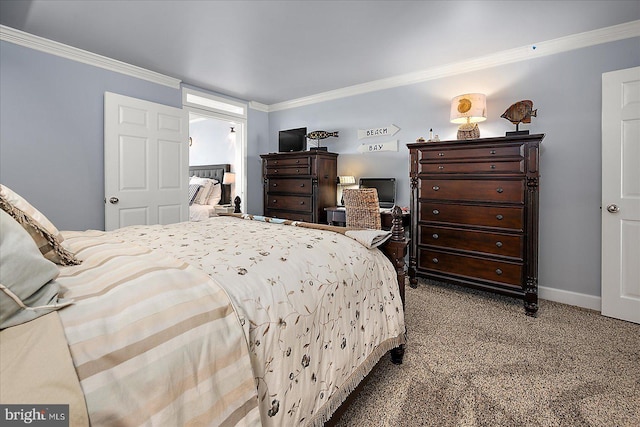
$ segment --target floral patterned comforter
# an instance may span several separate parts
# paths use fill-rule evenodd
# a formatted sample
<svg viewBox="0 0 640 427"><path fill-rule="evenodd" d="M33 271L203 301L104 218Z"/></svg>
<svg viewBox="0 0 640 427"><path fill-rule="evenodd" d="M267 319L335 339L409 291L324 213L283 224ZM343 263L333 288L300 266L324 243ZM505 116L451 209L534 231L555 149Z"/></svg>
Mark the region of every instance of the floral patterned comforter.
<svg viewBox="0 0 640 427"><path fill-rule="evenodd" d="M378 249L368 249L356 241L342 234L288 225L245 220L235 217L220 216L201 222L182 223L163 226L132 226L112 232L115 237L166 252L201 269L226 290L244 325L253 369L257 384L262 424L266 426L299 425L322 425L368 372L388 350L404 343L404 318L395 270L388 259Z"/></svg>

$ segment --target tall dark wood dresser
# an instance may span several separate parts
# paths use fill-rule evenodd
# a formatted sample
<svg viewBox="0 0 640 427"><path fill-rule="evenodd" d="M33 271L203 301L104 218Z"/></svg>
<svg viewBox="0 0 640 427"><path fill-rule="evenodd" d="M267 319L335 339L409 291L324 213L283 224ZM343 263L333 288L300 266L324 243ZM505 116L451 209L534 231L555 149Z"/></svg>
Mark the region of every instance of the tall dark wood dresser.
<svg viewBox="0 0 640 427"><path fill-rule="evenodd" d="M338 154L325 151L304 151L287 153L274 153L261 155L263 168L264 202L264 215L286 219L318 223L326 223L326 214L324 207L336 206L337 190L337 160Z"/></svg>
<svg viewBox="0 0 640 427"><path fill-rule="evenodd" d="M494 292L523 299L526 315L535 316L538 309L538 211L539 189L539 148L545 134L408 144L410 153L411 215L412 242L410 246L409 273L411 287L417 286L417 276Z"/></svg>

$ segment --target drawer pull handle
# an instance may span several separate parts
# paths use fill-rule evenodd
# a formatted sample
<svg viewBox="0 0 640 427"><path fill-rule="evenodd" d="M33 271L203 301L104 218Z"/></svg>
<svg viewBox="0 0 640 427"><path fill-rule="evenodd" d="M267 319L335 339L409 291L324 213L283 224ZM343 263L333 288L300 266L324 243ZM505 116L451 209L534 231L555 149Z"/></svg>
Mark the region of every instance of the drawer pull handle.
<svg viewBox="0 0 640 427"><path fill-rule="evenodd" d="M443 170L444 168L445 167L441 165L439 166L438 167L439 170Z"/></svg>
<svg viewBox="0 0 640 427"><path fill-rule="evenodd" d="M298 160L296 160L297 165L300 161L299 158Z"/></svg>
<svg viewBox="0 0 640 427"><path fill-rule="evenodd" d="M496 150L490 150L490 154L494 155L495 153L496 155Z"/></svg>
<svg viewBox="0 0 640 427"><path fill-rule="evenodd" d="M306 185L303 183L299 185L301 186L299 187L303 187Z"/></svg>
<svg viewBox="0 0 640 427"><path fill-rule="evenodd" d="M433 258L432 261L433 263L437 264L439 262L437 258Z"/></svg>
<svg viewBox="0 0 640 427"><path fill-rule="evenodd" d="M496 274L498 275L502 275L502 273L503 273L501 269L497 268L499 269L496 269Z"/></svg>
<svg viewBox="0 0 640 427"><path fill-rule="evenodd" d="M496 170L496 167L493 163L491 166L490 164L490 169L494 170L495 168Z"/></svg>
<svg viewBox="0 0 640 427"><path fill-rule="evenodd" d="M435 209L431 212L435 215L438 215L440 213L439 210Z"/></svg>
<svg viewBox="0 0 640 427"><path fill-rule="evenodd" d="M278 184L277 183L273 183L273 187L277 187Z"/></svg>
<svg viewBox="0 0 640 427"><path fill-rule="evenodd" d="M500 187L496 189L497 193L503 193L504 189L503 191L503 188Z"/></svg>
<svg viewBox="0 0 640 427"><path fill-rule="evenodd" d="M276 168L274 171L275 175L276 174L279 172Z"/></svg>
<svg viewBox="0 0 640 427"><path fill-rule="evenodd" d="M436 233L435 233L432 235L433 239L438 239L439 237L440 236Z"/></svg>
<svg viewBox="0 0 640 427"><path fill-rule="evenodd" d="M277 199L275 199L274 198L273 203L277 203Z"/></svg>
<svg viewBox="0 0 640 427"><path fill-rule="evenodd" d="M296 173L299 173L299 169L296 169Z"/></svg>
<svg viewBox="0 0 640 427"><path fill-rule="evenodd" d="M504 218L503 215L499 214L497 216L496 214L496 218L499 220L502 220Z"/></svg>
<svg viewBox="0 0 640 427"><path fill-rule="evenodd" d="M438 156L443 157L444 157L445 154L443 152L439 152L438 155Z"/></svg>
<svg viewBox="0 0 640 427"><path fill-rule="evenodd" d="M497 243L496 241L496 245L499 249L500 248L503 246L503 243L499 241Z"/></svg>
<svg viewBox="0 0 640 427"><path fill-rule="evenodd" d="M438 186L434 186L431 188L435 191L437 191L441 188Z"/></svg>

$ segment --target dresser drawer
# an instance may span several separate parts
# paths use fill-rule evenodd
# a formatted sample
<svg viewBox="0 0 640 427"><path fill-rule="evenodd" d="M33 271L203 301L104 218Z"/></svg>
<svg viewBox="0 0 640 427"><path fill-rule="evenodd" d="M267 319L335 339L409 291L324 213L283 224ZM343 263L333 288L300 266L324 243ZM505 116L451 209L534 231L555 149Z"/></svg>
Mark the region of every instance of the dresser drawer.
<svg viewBox="0 0 640 427"><path fill-rule="evenodd" d="M267 208L272 209L293 210L303 212L312 212L312 196L289 196L269 194L267 202Z"/></svg>
<svg viewBox="0 0 640 427"><path fill-rule="evenodd" d="M419 264L422 269L430 270L454 275L472 279L479 279L517 287L522 287L522 264L520 263L501 261L470 256L453 254L432 250L419 248Z"/></svg>
<svg viewBox="0 0 640 427"><path fill-rule="evenodd" d="M449 179L426 179L421 181L420 194L420 198L444 200L477 201L515 203L524 203L524 191L525 185L524 180L479 180L461 179L457 180Z"/></svg>
<svg viewBox="0 0 640 427"><path fill-rule="evenodd" d="M508 229L519 231L523 231L524 221L524 207L477 206L431 202L423 202L420 206L419 220L428 222L490 227Z"/></svg>
<svg viewBox="0 0 640 427"><path fill-rule="evenodd" d="M424 163L420 164L420 173L436 174L459 173L524 173L524 160L509 160L489 161L463 162L450 162Z"/></svg>
<svg viewBox="0 0 640 427"><path fill-rule="evenodd" d="M506 234L478 231L465 230L446 227L426 226L420 225L419 244L483 253L519 259L523 259L523 236L514 234Z"/></svg>
<svg viewBox="0 0 640 427"><path fill-rule="evenodd" d="M292 193L310 195L313 191L311 179L299 179L273 178L268 180L268 191L271 193Z"/></svg>
<svg viewBox="0 0 640 427"><path fill-rule="evenodd" d="M307 214L299 212L289 212L273 210L265 210L265 216L291 220L294 221L313 222L313 218L312 214Z"/></svg>
<svg viewBox="0 0 640 427"><path fill-rule="evenodd" d="M514 157L523 155L523 145L497 146L467 147L463 146L431 148L421 150L421 159L427 160L468 159L491 158L496 157Z"/></svg>
<svg viewBox="0 0 640 427"><path fill-rule="evenodd" d="M265 159L265 164L266 168L296 167L297 166L310 166L310 158L307 156L304 157L292 158L283 158L269 159Z"/></svg>
<svg viewBox="0 0 640 427"><path fill-rule="evenodd" d="M303 166L295 166L291 167L289 166L270 168L266 168L266 177L275 176L284 176L307 175L311 174L310 166L301 165Z"/></svg>

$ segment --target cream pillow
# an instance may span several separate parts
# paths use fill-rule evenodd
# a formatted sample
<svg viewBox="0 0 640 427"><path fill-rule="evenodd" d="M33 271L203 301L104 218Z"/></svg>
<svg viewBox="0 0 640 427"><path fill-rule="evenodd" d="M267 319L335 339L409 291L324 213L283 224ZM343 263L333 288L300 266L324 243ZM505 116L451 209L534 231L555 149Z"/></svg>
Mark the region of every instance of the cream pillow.
<svg viewBox="0 0 640 427"><path fill-rule="evenodd" d="M65 265L76 265L80 263L71 252L64 248L61 244L64 239L56 227L39 211L19 195L4 185L0 184L0 208L13 217L31 236L44 257L58 264Z"/></svg>
<svg viewBox="0 0 640 427"><path fill-rule="evenodd" d="M0 329L24 323L70 304L68 301L58 300L59 284L53 280L58 276L59 270L55 264L42 256L37 246L26 230L4 210L0 210Z"/></svg>
<svg viewBox="0 0 640 427"><path fill-rule="evenodd" d="M222 196L222 186L218 183L217 182L212 186L211 191L209 197L206 202L206 204L211 205L215 205L219 204L220 201Z"/></svg>

